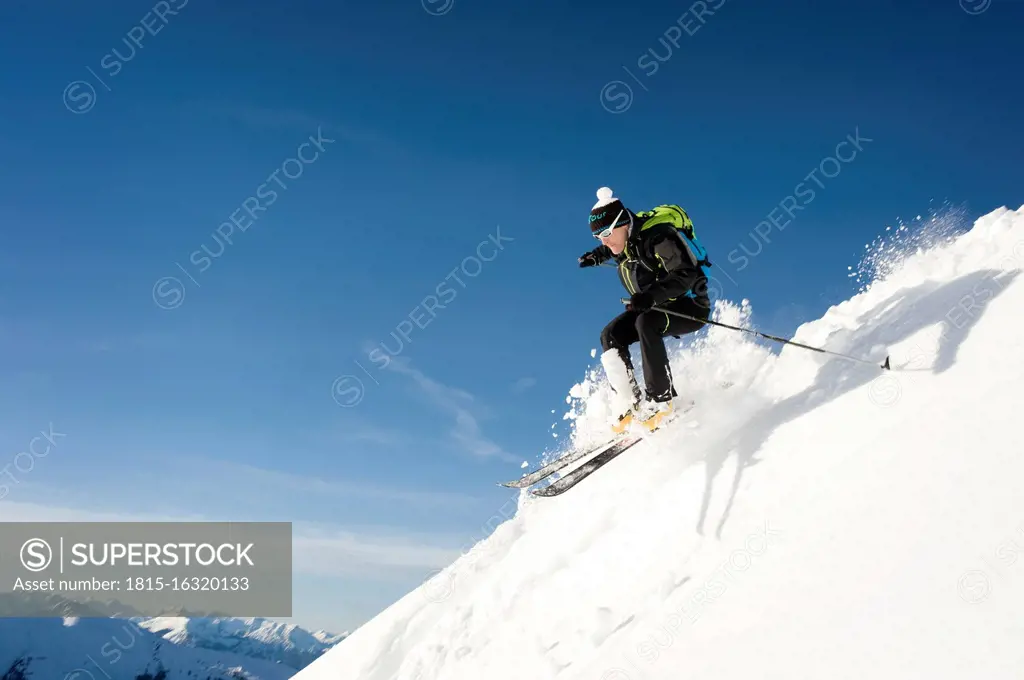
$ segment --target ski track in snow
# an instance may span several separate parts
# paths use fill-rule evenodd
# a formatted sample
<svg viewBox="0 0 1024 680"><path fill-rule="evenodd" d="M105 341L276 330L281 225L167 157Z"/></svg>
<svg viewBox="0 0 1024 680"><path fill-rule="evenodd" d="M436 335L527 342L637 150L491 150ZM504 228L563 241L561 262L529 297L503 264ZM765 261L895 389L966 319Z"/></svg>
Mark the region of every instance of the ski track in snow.
<svg viewBox="0 0 1024 680"><path fill-rule="evenodd" d="M746 334L712 327L673 353L673 370L682 396L695 399L698 406L656 439L637 445L562 497L536 499L521 491L518 512L442 573L401 599L296 676L304 680L655 680L745 678L1024 678L1024 567L1016 558L1024 549L1024 439L1018 426L1024 365L1024 285L1024 209L992 211L954 241L898 253L886 245L887 276L798 330L794 340L881 362L890 354L892 372L788 346L776 355ZM610 394L597 370L572 391L577 440L600 439ZM751 314L747 304L719 304L717 319L745 326Z"/></svg>

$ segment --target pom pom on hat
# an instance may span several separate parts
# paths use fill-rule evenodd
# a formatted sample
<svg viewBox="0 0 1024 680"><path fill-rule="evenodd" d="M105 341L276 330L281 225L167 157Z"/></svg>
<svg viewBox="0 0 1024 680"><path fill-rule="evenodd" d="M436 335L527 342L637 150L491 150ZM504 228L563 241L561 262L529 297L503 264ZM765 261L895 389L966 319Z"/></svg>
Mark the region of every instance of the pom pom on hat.
<svg viewBox="0 0 1024 680"><path fill-rule="evenodd" d="M593 206L592 210L608 205L618 199L613 198L613 192L611 188L607 187L601 187L596 193L598 199L597 203Z"/></svg>

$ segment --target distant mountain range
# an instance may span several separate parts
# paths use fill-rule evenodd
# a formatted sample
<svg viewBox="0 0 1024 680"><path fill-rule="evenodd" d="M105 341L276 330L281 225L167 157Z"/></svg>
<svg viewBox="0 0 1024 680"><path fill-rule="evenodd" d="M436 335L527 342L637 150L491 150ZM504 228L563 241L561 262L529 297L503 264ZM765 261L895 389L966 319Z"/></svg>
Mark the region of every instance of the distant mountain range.
<svg viewBox="0 0 1024 680"><path fill-rule="evenodd" d="M23 618L19 619L0 619L0 678L8 680L287 680L299 671L287 665L227 652L177 645L147 630L130 620L109 618Z"/></svg>
<svg viewBox="0 0 1024 680"><path fill-rule="evenodd" d="M336 634L325 631L309 631L298 626L261 618L195 617L180 611L181 616L145 617L131 607L113 600L76 602L51 594L0 594L0 677L4 680L50 680L100 678L107 680L278 680L290 678L347 637L347 633Z"/></svg>

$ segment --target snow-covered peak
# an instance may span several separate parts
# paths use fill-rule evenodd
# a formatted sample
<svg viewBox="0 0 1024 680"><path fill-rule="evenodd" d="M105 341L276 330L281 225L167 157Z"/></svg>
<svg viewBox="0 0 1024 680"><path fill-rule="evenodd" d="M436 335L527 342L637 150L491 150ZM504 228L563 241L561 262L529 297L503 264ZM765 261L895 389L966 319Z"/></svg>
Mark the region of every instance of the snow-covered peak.
<svg viewBox="0 0 1024 680"><path fill-rule="evenodd" d="M214 650L226 650L252 658L264 659L285 664L297 670L304 668L332 647L345 638L346 634L334 634L323 631L310 632L296 625L260 618L212 618L156 617L137 621L141 627L175 644Z"/></svg>
<svg viewBox="0 0 1024 680"><path fill-rule="evenodd" d="M344 639L350 634L348 631L341 633L333 633L322 630L317 630L312 633L313 637L326 646L330 647L335 645Z"/></svg>

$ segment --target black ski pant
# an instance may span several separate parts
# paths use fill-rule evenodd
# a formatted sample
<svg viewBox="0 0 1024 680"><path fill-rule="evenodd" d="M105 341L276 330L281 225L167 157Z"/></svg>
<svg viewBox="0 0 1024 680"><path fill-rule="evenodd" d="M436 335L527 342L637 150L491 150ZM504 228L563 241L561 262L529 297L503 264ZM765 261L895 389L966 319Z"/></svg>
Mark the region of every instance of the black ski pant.
<svg viewBox="0 0 1024 680"><path fill-rule="evenodd" d="M697 331L703 327L704 323L653 310L645 312L626 311L615 318L601 332L601 343L604 351L616 348L628 368L633 371L629 348L633 343L640 342L644 379L648 398L657 401L666 401L677 395L673 383L664 340L664 336L679 336ZM657 306L704 320L710 316L710 306L697 302L694 298L682 297Z"/></svg>

